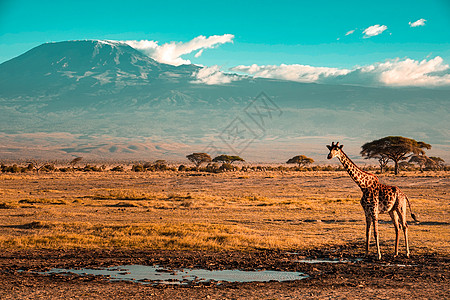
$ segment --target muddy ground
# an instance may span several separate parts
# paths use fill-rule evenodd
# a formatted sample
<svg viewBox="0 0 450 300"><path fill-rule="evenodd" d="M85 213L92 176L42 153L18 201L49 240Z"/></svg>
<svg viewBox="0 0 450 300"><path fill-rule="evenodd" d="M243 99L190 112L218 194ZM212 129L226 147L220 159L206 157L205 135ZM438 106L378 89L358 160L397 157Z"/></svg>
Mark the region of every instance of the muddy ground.
<svg viewBox="0 0 450 300"><path fill-rule="evenodd" d="M409 258L402 256L395 258L388 254L379 262L370 257L361 261L346 263L301 263L296 261L307 258L355 259L363 257L362 245L352 245L297 252L273 251L231 252L177 251L84 250L80 251L36 250L2 253L0 260L0 299L7 299L294 299L448 299L450 292L450 258L431 253ZM171 269L187 268L261 270L296 271L306 273L310 278L288 282L240 283L209 282L205 283L192 283L186 286L157 284L145 284L120 281L114 283L103 277L66 275L57 274L49 275L40 275L35 272L48 270L52 268L92 268L118 266L127 264L158 265Z"/></svg>

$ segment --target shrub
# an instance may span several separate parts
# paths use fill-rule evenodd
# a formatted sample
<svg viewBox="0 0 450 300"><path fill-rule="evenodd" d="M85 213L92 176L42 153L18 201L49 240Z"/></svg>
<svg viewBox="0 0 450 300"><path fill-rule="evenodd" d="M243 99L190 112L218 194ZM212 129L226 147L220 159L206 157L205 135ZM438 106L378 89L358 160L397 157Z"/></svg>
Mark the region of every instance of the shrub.
<svg viewBox="0 0 450 300"><path fill-rule="evenodd" d="M29 169L25 168L23 168L19 166L16 164L15 164L11 166L2 165L1 167L1 171L4 173L18 173L25 172Z"/></svg>
<svg viewBox="0 0 450 300"><path fill-rule="evenodd" d="M112 168L111 171L118 172L122 172L124 171L124 167L122 166L116 166Z"/></svg>
<svg viewBox="0 0 450 300"><path fill-rule="evenodd" d="M233 171L235 169L233 165L229 163L224 163L220 166L219 170L222 171Z"/></svg>
<svg viewBox="0 0 450 300"><path fill-rule="evenodd" d="M145 169L143 165L133 165L131 170L135 172L144 172L145 170Z"/></svg>
<svg viewBox="0 0 450 300"><path fill-rule="evenodd" d="M40 169L40 171L45 172L52 172L56 170L55 166L52 164L47 164L43 166Z"/></svg>
<svg viewBox="0 0 450 300"><path fill-rule="evenodd" d="M101 167L100 167L88 165L84 165L86 166L82 169L82 171L87 172L99 172L103 171L102 165Z"/></svg>

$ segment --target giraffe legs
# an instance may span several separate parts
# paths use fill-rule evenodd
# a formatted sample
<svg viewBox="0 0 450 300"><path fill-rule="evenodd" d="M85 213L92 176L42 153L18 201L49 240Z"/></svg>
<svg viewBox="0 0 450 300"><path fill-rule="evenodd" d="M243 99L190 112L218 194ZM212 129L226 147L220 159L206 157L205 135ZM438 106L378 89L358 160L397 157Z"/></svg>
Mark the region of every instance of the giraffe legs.
<svg viewBox="0 0 450 300"><path fill-rule="evenodd" d="M378 225L378 215L377 217L376 215L372 217L373 228L375 241L376 242L377 252L377 257L379 261L381 258L381 253L379 243Z"/></svg>
<svg viewBox="0 0 450 300"><path fill-rule="evenodd" d="M367 257L369 252L370 236L370 229L372 221L372 219L370 215L366 214L366 239L365 252L365 256Z"/></svg>
<svg viewBox="0 0 450 300"><path fill-rule="evenodd" d="M409 249L408 236L408 227L406 219L406 206L404 207L397 208L397 213L399 217L399 219L404 235L406 251L406 255L409 259L410 253Z"/></svg>
<svg viewBox="0 0 450 300"><path fill-rule="evenodd" d="M378 218L379 217L375 216L366 215L366 239L365 252L365 256L367 257L369 252L370 238L370 231L372 224L373 226L373 230L377 251L377 257L380 261L381 257L381 253L379 244L378 225Z"/></svg>
<svg viewBox="0 0 450 300"><path fill-rule="evenodd" d="M373 224L373 231L376 245L377 249L377 257L380 261L381 257L381 253L379 244L378 225L378 206L376 202L373 195L364 194L361 200L361 204L363 207L365 213L366 219L366 257L368 256L370 240L370 229Z"/></svg>
<svg viewBox="0 0 450 300"><path fill-rule="evenodd" d="M399 227L398 216L397 212L392 210L392 211L389 212L391 218L394 225L395 233L395 252L394 256L398 256L399 238Z"/></svg>

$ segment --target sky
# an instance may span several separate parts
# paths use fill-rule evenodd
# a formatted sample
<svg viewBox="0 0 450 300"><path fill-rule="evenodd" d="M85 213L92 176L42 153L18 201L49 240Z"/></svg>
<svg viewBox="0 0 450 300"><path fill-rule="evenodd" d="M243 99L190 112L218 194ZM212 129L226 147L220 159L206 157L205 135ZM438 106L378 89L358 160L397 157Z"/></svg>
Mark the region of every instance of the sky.
<svg viewBox="0 0 450 300"><path fill-rule="evenodd" d="M46 42L93 39L123 41L161 62L177 65L185 63L192 63L205 66L205 73L215 74L216 79L218 70L261 77L276 78L305 82L340 82L362 84L434 86L450 86L450 0L414 1L380 1L364 3L360 1L181 1L83 1L60 1L0 0L0 64ZM216 85L220 80L213 80Z"/></svg>

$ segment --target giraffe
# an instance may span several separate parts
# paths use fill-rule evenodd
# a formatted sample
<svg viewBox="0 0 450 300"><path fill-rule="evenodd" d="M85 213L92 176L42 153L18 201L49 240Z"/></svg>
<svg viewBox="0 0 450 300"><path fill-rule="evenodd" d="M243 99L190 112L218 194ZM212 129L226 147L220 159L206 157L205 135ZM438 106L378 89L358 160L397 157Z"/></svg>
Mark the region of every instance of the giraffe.
<svg viewBox="0 0 450 300"><path fill-rule="evenodd" d="M376 176L360 169L342 150L343 146L333 142L331 146L327 144L327 147L330 151L327 158L330 159L337 157L351 177L360 188L363 194L360 202L365 212L366 224L366 238L365 253L368 257L370 238L370 229L372 225L377 251L377 257L381 260L381 253L379 245L378 224L378 214L388 212L393 222L396 236L395 241L395 256L398 256L399 236L399 230L402 229L404 235L406 250L406 255L408 258L410 254L408 240L408 229L406 216L407 214L407 203L411 212L411 217L416 221L418 220L412 212L410 203L408 198L397 186L391 186L380 183Z"/></svg>

